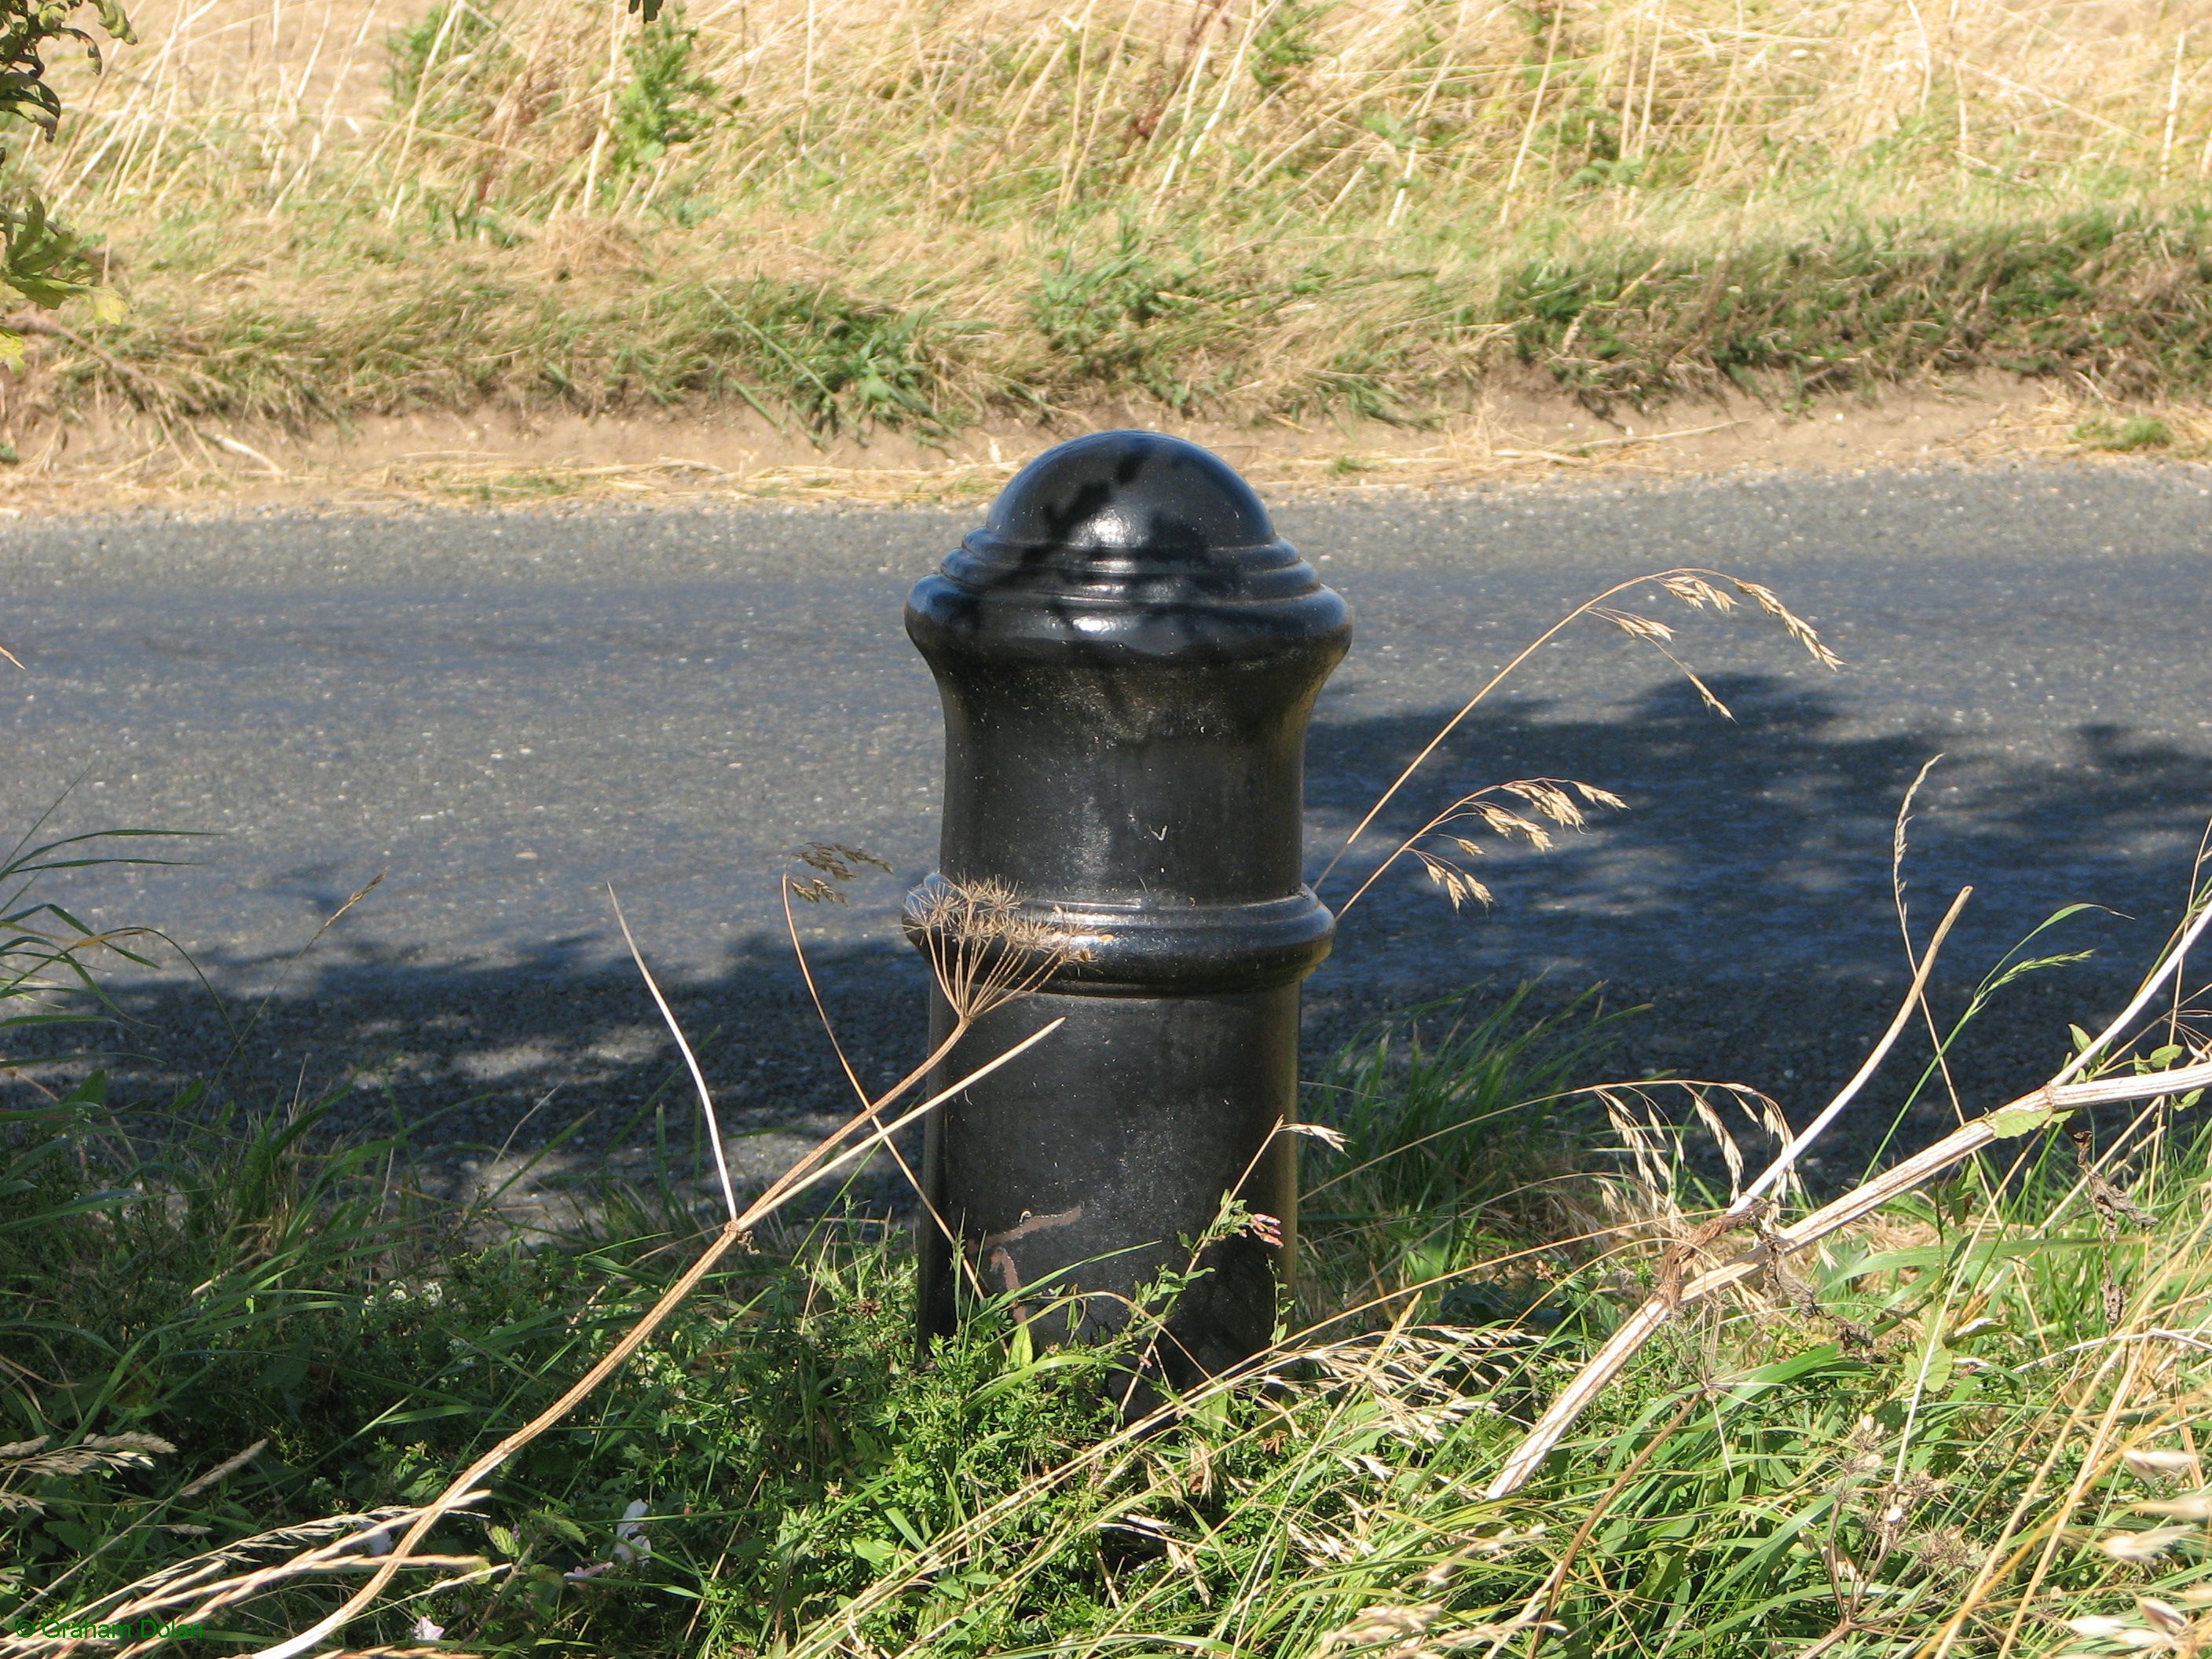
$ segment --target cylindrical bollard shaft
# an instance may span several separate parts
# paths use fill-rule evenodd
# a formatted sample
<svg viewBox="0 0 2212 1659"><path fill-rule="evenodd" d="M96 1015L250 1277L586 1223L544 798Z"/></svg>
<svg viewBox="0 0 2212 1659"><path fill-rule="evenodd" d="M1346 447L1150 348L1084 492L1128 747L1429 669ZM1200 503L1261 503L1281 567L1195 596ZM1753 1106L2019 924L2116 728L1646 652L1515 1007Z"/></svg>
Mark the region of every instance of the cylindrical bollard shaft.
<svg viewBox="0 0 2212 1659"><path fill-rule="evenodd" d="M1230 1194L1281 1223L1279 1247L1250 1233L1215 1243L1174 1308L1158 1363L1178 1385L1264 1348L1294 1249L1296 1143L1273 1131L1296 1116L1299 981L1328 952L1334 920L1302 882L1303 745L1316 696L1350 641L1348 608L1275 532L1251 488L1210 452L1157 434L1115 431L1064 443L1030 463L997 499L983 527L913 590L905 622L939 684L947 731L939 872L909 899L908 931L939 962L933 1042L1000 981L1036 971L1042 986L978 1018L936 1070L934 1087L947 1085L1055 1018L1066 1023L1033 1049L945 1103L928 1121L922 1179L928 1202L959 1243L924 1218L920 1318L923 1343L953 1328L963 1293L1015 1294L1024 1318L1052 1297L1078 1297L1074 1334L1096 1337L1124 1323L1132 1292L1191 1261L1182 1242L1204 1232Z"/></svg>

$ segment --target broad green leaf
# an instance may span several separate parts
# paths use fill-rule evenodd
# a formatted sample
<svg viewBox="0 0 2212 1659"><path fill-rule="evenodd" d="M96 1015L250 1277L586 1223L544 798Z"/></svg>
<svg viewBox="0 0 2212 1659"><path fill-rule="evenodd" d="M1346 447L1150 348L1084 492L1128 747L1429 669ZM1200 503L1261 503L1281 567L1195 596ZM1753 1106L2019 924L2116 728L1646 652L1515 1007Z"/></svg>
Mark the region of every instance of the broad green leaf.
<svg viewBox="0 0 2212 1659"><path fill-rule="evenodd" d="M2056 1110L2041 1102L2031 1100L2014 1103L1990 1114L1986 1121L1994 1137L2000 1139L2016 1138L2051 1124L2063 1121L2070 1113Z"/></svg>

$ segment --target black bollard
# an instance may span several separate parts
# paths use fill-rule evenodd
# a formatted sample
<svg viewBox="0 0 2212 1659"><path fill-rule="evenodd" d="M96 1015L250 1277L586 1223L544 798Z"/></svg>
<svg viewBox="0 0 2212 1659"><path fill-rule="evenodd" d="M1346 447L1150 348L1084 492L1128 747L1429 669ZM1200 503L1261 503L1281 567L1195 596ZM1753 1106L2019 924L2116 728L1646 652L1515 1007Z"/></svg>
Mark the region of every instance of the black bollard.
<svg viewBox="0 0 2212 1659"><path fill-rule="evenodd" d="M1302 883L1303 745L1316 696L1350 641L1349 609L1274 531L1250 486L1209 451L1156 433L1109 431L1062 444L1028 465L997 499L984 526L912 592L905 623L939 683L947 728L940 871L908 899L908 933L939 962L932 1040L954 1030L947 969L964 1000L1031 973L1042 988L983 1014L935 1070L933 1087L947 1085L1056 1018L1060 1029L930 1116L922 1181L928 1200L960 1240L963 1267L939 1226L924 1218L920 1315L922 1346L953 1329L963 1292L1015 1293L1024 1318L1058 1296L1080 1312L1038 1339L1096 1338L1124 1324L1133 1291L1192 1261L1182 1243L1205 1231L1230 1194L1280 1224L1279 1245L1249 1231L1214 1244L1176 1305L1156 1362L1178 1388L1265 1347L1295 1251L1296 1141L1274 1128L1295 1120L1300 981L1329 951L1334 919Z"/></svg>

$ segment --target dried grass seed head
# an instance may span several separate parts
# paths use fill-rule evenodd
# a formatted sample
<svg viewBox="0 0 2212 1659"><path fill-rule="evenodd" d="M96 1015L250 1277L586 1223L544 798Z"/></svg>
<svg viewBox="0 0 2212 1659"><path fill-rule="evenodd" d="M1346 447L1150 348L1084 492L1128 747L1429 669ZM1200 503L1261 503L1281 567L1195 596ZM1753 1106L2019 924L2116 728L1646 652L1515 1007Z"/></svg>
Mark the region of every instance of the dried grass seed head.
<svg viewBox="0 0 2212 1659"><path fill-rule="evenodd" d="M1740 1194L1746 1164L1740 1142L1728 1127L1720 1103L1729 1103L1778 1146L1788 1144L1791 1132L1777 1101L1748 1085L1696 1079L1667 1079L1642 1084L1613 1083L1589 1089L1602 1106L1618 1141L1613 1150L1626 1159L1627 1182L1608 1182L1599 1189L1617 1224L1658 1228L1662 1237L1672 1237L1690 1224L1679 1199L1686 1153L1686 1127L1663 1105L1657 1091L1680 1091L1686 1099L1692 1120L1709 1135L1729 1175L1732 1200Z"/></svg>
<svg viewBox="0 0 2212 1659"><path fill-rule="evenodd" d="M1729 614L1737 603L1722 583L1752 600L1762 612L1780 623L1787 635L1817 662L1833 671L1842 664L1808 621L1792 611L1769 586L1749 580L1711 571L1677 568L1653 578L1664 593L1694 609ZM1589 613L1659 650L1686 678L1709 709L1732 719L1731 712L1702 678L1670 648L1676 634L1672 627L1653 617L1617 606L1595 606Z"/></svg>
<svg viewBox="0 0 2212 1659"><path fill-rule="evenodd" d="M886 860L866 850L832 842L815 842L804 844L791 855L796 863L817 872L812 878L787 875L787 884L793 896L811 903L846 902L842 886L857 878L866 866L892 874L894 867Z"/></svg>
<svg viewBox="0 0 2212 1659"><path fill-rule="evenodd" d="M1841 668L1841 659L1821 641L1813 626L1790 609L1771 589L1764 585L1733 576L1729 579L1740 592L1753 599L1765 613L1779 622L1791 638L1808 652L1816 662L1832 670Z"/></svg>
<svg viewBox="0 0 2212 1659"><path fill-rule="evenodd" d="M1694 608L1711 608L1723 614L1731 611L1736 602L1733 596L1714 585L1701 575L1692 573L1683 573L1662 577L1659 581L1665 591Z"/></svg>
<svg viewBox="0 0 2212 1659"><path fill-rule="evenodd" d="M1597 608L1592 614L1615 625L1632 638L1663 644L1672 642L1675 631L1665 623L1635 611L1608 606Z"/></svg>
<svg viewBox="0 0 2212 1659"><path fill-rule="evenodd" d="M1529 778L1489 785L1453 801L1401 847L1399 857L1410 853L1432 884L1443 889L1455 910L1469 901L1487 908L1493 901L1493 891L1452 854L1471 859L1485 856L1488 849L1462 830L1482 828L1508 842L1522 842L1539 853L1553 849L1555 838L1545 824L1498 803L1494 798L1504 794L1522 804L1548 823L1578 831L1588 828L1588 806L1625 811L1626 801L1610 791L1572 779Z"/></svg>
<svg viewBox="0 0 2212 1659"><path fill-rule="evenodd" d="M923 949L939 990L960 1019L969 1021L1040 988L1064 966L1091 960L1093 953L1057 910L1041 915L1026 908L1013 887L994 878L960 883L936 873L909 895L904 915L905 928Z"/></svg>
<svg viewBox="0 0 2212 1659"><path fill-rule="evenodd" d="M2130 1565L2153 1562L2195 1534L2192 1528L2184 1526L2170 1526L2142 1530L2123 1531L2109 1534L2097 1540L2097 1547L2113 1559Z"/></svg>
<svg viewBox="0 0 2212 1659"><path fill-rule="evenodd" d="M1533 1632L1563 1634L1568 1627L1528 1609L1500 1621L1463 1624L1441 1630L1437 1627L1458 1619L1439 1603L1370 1606L1352 1621L1327 1633L1315 1650L1316 1659L1339 1654L1364 1656L1364 1659L1442 1659L1443 1656L1486 1647L1493 1652L1516 1636Z"/></svg>
<svg viewBox="0 0 2212 1659"><path fill-rule="evenodd" d="M1494 900L1491 889L1449 860L1425 849L1414 848L1413 854L1432 883L1443 888L1455 911L1470 900L1487 908ZM1482 849L1462 839L1457 842L1462 850L1478 854Z"/></svg>
<svg viewBox="0 0 2212 1659"><path fill-rule="evenodd" d="M13 1511L44 1512L43 1499L16 1488L16 1482L70 1478L96 1472L103 1474L151 1467L155 1455L173 1454L177 1449L169 1442L150 1434L130 1432L113 1436L90 1435L70 1445L48 1450L51 1436L0 1445L0 1513Z"/></svg>
<svg viewBox="0 0 2212 1659"><path fill-rule="evenodd" d="M2146 1480L2170 1479L2191 1473L2196 1468L2196 1460L2189 1452L2174 1449L2130 1448L2122 1454L2124 1463L2133 1474Z"/></svg>
<svg viewBox="0 0 2212 1659"><path fill-rule="evenodd" d="M2137 1511L2166 1519L2202 1522L2212 1521L2212 1492L2197 1492L2167 1499L2145 1500L2131 1506Z"/></svg>

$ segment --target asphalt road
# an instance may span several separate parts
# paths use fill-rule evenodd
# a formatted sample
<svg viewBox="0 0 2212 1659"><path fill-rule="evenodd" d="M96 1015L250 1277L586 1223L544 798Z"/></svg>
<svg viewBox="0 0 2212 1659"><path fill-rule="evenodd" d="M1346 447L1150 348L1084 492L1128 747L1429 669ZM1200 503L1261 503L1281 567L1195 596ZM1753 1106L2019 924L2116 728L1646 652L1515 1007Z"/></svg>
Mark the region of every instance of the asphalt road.
<svg viewBox="0 0 2212 1659"><path fill-rule="evenodd" d="M743 509L26 523L0 530L5 641L27 665L0 683L13 740L8 817L19 828L59 799L52 830L149 826L210 833L172 852L190 866L70 872L52 888L100 923L163 928L218 988L214 997L178 963L120 980L135 1018L118 1092L148 1106L195 1069L263 1103L350 1079L355 1114L443 1112L435 1135L498 1141L535 1105L526 1139L588 1115L586 1140L618 1160L642 1144L635 1109L668 1074L672 1054L620 947L606 891L613 884L761 1164L839 1098L781 933L777 876L787 848L818 837L872 848L898 871L805 918L810 946L862 1066L886 1074L917 1052L923 982L894 927L898 894L931 863L941 738L932 685L899 626L903 593L981 513ZM1657 653L1597 624L1573 630L1461 731L1397 819L1482 781L1550 773L1613 788L1632 808L1551 854L1492 855L1493 910L1457 915L1413 872L1392 872L1349 916L1310 994L1310 1060L1365 1017L1460 988L1545 976L1547 998L1606 981L1610 1000L1656 1005L1627 1024L1613 1067L1746 1078L1805 1114L1854 1066L1905 978L1888 870L1893 815L1921 764L1945 755L1923 795L1907 869L1921 936L1960 883L1978 891L1947 952L1946 1006L2054 909L2093 902L2044 943L2097 954L2008 993L1958 1070L1971 1105L2045 1073L2073 1019L2090 1024L2166 934L2212 802L2212 473L2173 466L1814 477L1285 504L1277 521L1355 608L1355 645L1322 699L1310 750L1313 862L1474 684L1562 611L1608 581L1678 562L1713 566L1772 584L1848 662L1832 674L1756 620L1707 620L1646 597L1737 718L1714 718ZM1876 1097L1828 1163L1832 1176L1877 1139L1901 1084ZM320 923L380 872L382 884L305 953ZM267 996L266 1012L235 1054L228 1030Z"/></svg>

